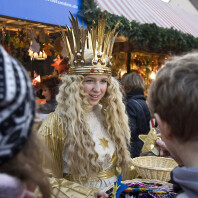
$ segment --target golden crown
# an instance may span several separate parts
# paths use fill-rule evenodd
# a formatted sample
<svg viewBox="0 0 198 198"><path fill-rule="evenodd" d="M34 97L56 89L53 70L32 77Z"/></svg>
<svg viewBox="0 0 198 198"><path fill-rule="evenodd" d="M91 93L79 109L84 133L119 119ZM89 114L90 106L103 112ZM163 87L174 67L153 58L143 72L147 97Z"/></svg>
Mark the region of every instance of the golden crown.
<svg viewBox="0 0 198 198"><path fill-rule="evenodd" d="M79 27L77 16L76 19L70 12L71 16L70 20L72 28L66 26L66 32L62 31L62 35L64 43L66 47L69 52L69 63L70 65L69 74L77 74L81 75L90 74L101 74L110 75L111 71L112 63L111 64L112 53L114 42L117 35L116 30L118 23L116 25L113 29L109 30L105 35L106 21L107 21L104 17L98 18L98 27L91 26L88 31L84 27L84 23L80 29Z"/></svg>

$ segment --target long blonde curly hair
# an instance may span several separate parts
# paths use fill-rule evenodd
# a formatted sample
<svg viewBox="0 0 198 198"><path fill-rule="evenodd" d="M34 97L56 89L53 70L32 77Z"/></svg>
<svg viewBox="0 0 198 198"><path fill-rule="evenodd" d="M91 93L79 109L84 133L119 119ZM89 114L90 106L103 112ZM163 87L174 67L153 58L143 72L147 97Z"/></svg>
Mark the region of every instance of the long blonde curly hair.
<svg viewBox="0 0 198 198"><path fill-rule="evenodd" d="M98 162L98 153L94 150L95 145L87 122L86 121L85 117L90 108L90 106L88 102L87 95L84 91L83 81L85 76L79 75L65 75L62 79L62 84L59 89L59 93L56 98L58 103L56 110L55 110L58 115L62 118L67 136L68 155L70 158L69 162L70 172L72 175L76 175L88 178L95 175L101 171L101 166ZM130 145L130 130L128 124L128 118L125 112L125 106L122 101L122 95L120 91L119 84L113 77L109 77L107 90L104 97L101 99L100 104L103 106L101 111L104 118L104 126L112 141L115 143L117 160L116 165L122 168L123 173L126 173L128 163L130 159L130 154L127 147Z"/></svg>

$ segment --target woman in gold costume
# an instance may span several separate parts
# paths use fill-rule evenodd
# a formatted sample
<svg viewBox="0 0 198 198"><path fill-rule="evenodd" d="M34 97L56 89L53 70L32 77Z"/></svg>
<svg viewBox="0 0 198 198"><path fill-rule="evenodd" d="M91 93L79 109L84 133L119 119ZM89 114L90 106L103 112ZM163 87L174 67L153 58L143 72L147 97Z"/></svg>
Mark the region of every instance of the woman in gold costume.
<svg viewBox="0 0 198 198"><path fill-rule="evenodd" d="M47 145L52 155L53 163L51 167L45 165L52 174L50 181L52 186L53 194L58 193L57 197L95 197L99 196L106 197L106 194L100 191L117 180L117 176L121 173L126 178L128 167L130 160L130 154L127 148L130 142L130 130L128 126L128 118L125 112L125 107L122 101L122 96L119 84L115 78L111 77L111 64L110 60L114 41L116 36L115 32L116 27L105 34L106 19L103 18L98 21L98 27L93 27L89 30L87 38L85 28L79 29L78 22L72 15L72 30L68 27L65 35L63 32L63 38L70 54L70 68L69 73L62 77L62 84L59 89L59 93L56 98L58 103L55 111L47 116L39 130L39 135ZM89 50L87 47L86 42L89 42Z"/></svg>

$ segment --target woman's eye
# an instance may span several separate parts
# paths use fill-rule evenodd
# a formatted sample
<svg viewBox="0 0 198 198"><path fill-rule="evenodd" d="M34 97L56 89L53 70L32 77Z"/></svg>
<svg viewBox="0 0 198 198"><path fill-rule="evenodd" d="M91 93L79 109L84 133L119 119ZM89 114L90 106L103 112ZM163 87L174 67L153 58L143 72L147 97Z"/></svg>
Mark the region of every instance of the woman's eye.
<svg viewBox="0 0 198 198"><path fill-rule="evenodd" d="M93 80L86 80L86 82L89 82L87 83L92 82L93 82Z"/></svg>
<svg viewBox="0 0 198 198"><path fill-rule="evenodd" d="M103 80L100 82L104 83L107 83L107 80Z"/></svg>

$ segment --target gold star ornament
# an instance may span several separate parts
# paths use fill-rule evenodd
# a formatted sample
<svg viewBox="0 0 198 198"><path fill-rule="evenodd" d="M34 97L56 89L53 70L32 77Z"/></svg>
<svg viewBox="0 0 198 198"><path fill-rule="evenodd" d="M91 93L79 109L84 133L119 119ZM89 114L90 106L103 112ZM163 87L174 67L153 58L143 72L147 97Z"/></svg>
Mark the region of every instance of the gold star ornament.
<svg viewBox="0 0 198 198"><path fill-rule="evenodd" d="M100 138L100 145L105 149L109 147L108 142L108 140L103 137L104 138Z"/></svg>
<svg viewBox="0 0 198 198"><path fill-rule="evenodd" d="M159 155L159 151L160 151L158 146L156 144L156 140L158 139L162 139L158 137L157 138L156 131L153 127L148 134L149 135L139 135L139 139L141 139L144 143L143 147L142 148L142 153L149 152L151 151L152 152L156 155Z"/></svg>

